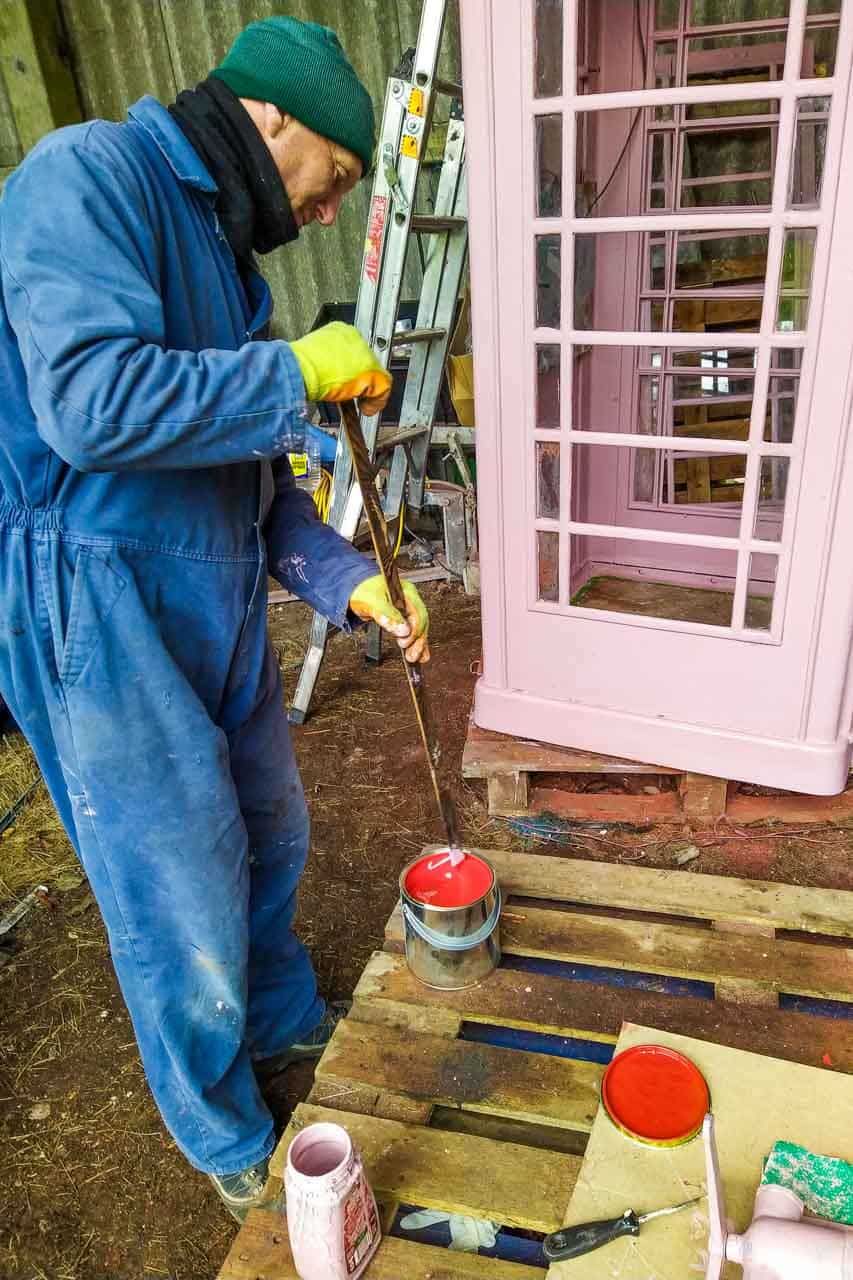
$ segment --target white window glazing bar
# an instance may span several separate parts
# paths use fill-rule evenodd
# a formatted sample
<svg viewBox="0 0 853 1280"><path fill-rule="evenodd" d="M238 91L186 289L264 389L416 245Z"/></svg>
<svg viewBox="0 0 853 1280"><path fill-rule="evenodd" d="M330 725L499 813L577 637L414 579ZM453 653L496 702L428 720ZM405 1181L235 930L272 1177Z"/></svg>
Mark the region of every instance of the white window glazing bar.
<svg viewBox="0 0 853 1280"><path fill-rule="evenodd" d="M752 445L746 440L716 439L712 437L683 437L630 433L621 433L576 429L567 434L572 444L604 445L614 447L657 449L662 451L673 450L683 453L712 454L748 454ZM795 451L795 445L761 440L760 453L780 457L791 457ZM537 441L555 443L558 433L539 430L534 433Z"/></svg>
<svg viewBox="0 0 853 1280"><path fill-rule="evenodd" d="M757 516L761 467L760 449L763 443L770 372L771 348L777 323L783 256L787 231L784 220L788 199L796 133L797 98L790 89L801 65L808 0L791 0L783 84L784 91L780 104L775 171L764 294L749 436L750 449L745 476L740 531L740 550L734 596L732 625L739 628L744 624L747 601L750 564L749 544ZM788 554L794 521L789 519L782 525L782 552ZM781 627L783 609L775 608L772 630Z"/></svg>
<svg viewBox="0 0 853 1280"><path fill-rule="evenodd" d="M649 347L657 349L672 348L683 350L727 348L751 349L760 347L761 334L737 331L702 333L691 331L645 331L579 330L571 328L560 330L541 328L533 331L534 341L539 344L557 343L561 340L581 346L610 346ZM803 331L780 331L773 334L773 348L804 348L804 335Z"/></svg>
<svg viewBox="0 0 853 1280"><path fill-rule="evenodd" d="M572 618L600 622L609 622L660 631L684 633L730 641L734 639L759 644L775 644L770 632L749 629L649 617L639 614L593 609L580 604L572 606ZM567 615L563 606L542 601L535 604L536 611L565 619ZM648 580L648 574L637 575L638 582Z"/></svg>
<svg viewBox="0 0 853 1280"><path fill-rule="evenodd" d="M569 217L560 219L548 218L534 218L533 229L535 234L554 234L566 229L576 233L599 233L688 231L703 232L768 230L771 225L772 215L770 210L756 213L734 210L724 213L707 212L701 213L686 212L656 213L583 218ZM782 224L791 228L817 226L826 217L821 209L784 209L780 217Z"/></svg>
<svg viewBox="0 0 853 1280"><path fill-rule="evenodd" d="M837 86L837 77L815 78L771 81L757 81L726 85L671 86L664 88L638 89L583 95L563 95L559 97L532 99L532 109L536 115L564 112L582 112L644 107L754 101L764 101L783 98L787 94L806 97L828 96ZM570 9L575 6L575 0L571 0Z"/></svg>
<svg viewBox="0 0 853 1280"><path fill-rule="evenodd" d="M574 425L574 345L564 340L562 351L562 380L561 423L562 428L560 510L561 517L560 552L560 601L570 604L572 588L572 541L568 531L572 508L573 452L569 441ZM569 222L574 219L577 208L576 172L577 168L577 128L575 113L568 109L563 114L563 250L561 291L562 295L561 319L563 331L573 328L575 321L575 238L569 229ZM577 97L577 45L579 26L579 0L568 0L564 7L564 45L563 82L564 92L570 88L572 98Z"/></svg>
<svg viewBox="0 0 853 1280"><path fill-rule="evenodd" d="M751 553L779 555L780 543L754 538L746 539L743 545L737 537L728 538L718 535L690 534L678 529L656 529L623 525L616 526L570 520L568 524L568 532L578 536L601 537L615 540L686 546L705 549L737 551L741 545ZM558 521L549 521L541 518L534 521L537 531L556 531L559 526ZM672 512L677 515L677 508Z"/></svg>

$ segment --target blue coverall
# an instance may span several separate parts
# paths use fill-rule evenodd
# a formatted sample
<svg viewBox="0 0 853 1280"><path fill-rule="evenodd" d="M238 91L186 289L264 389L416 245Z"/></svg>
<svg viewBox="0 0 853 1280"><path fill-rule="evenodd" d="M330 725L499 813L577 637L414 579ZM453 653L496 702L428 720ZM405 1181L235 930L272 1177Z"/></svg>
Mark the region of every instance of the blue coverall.
<svg viewBox="0 0 853 1280"><path fill-rule="evenodd" d="M279 673L266 633L267 570L338 625L346 626L349 595L373 571L368 561L317 519L309 496L296 489L284 451L304 424L304 384L289 345L265 339L272 299L260 274L245 289L214 211L216 186L188 141L161 104L144 97L121 124L98 121L55 132L39 144L7 182L0 208L0 487L0 691L32 747L101 908L115 966L155 1099L182 1152L201 1170L227 1175L259 1162L273 1148L273 1121L258 1092L250 1059L271 1056L311 1031L323 1014L309 957L292 932L296 888L308 850L309 820L287 728Z"/></svg>

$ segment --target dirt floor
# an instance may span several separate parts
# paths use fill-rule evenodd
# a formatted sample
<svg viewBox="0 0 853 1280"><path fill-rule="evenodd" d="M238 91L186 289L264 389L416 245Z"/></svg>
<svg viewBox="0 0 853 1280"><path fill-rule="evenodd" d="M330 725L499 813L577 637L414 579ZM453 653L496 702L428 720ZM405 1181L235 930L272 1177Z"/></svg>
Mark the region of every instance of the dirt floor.
<svg viewBox="0 0 853 1280"><path fill-rule="evenodd" d="M128 1020L112 974L97 910L41 787L0 841L0 914L40 881L52 891L0 944L0 1280L141 1280L142 1276L194 1280L215 1275L236 1230L204 1178L189 1169L166 1132L148 1093ZM395 902L399 869L425 842L441 838L400 664L393 653L379 668L364 662L361 640L334 636L309 721L294 734L313 821L313 858L303 883L299 927L315 958L322 988L332 998L348 997L371 951L381 945L384 924ZM433 653L429 682L455 785L464 839L472 845L560 852L575 856L852 889L853 830L835 826L693 832L679 826L631 832L600 829L576 833L568 847L525 843L487 815L482 788L462 782L459 767L480 648L478 603L444 583L424 589L431 610ZM271 630L290 689L303 654L309 613L292 603L271 609ZM19 738L12 737L0 747L0 805L4 810L36 775ZM310 1072L301 1068L290 1081L291 1103L310 1089Z"/></svg>

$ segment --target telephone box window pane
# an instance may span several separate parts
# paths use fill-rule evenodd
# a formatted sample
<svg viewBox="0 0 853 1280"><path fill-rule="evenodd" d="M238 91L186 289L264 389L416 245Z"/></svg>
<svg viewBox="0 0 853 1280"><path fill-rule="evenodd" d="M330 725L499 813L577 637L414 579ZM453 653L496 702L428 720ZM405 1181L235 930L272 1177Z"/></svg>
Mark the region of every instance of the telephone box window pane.
<svg viewBox="0 0 853 1280"><path fill-rule="evenodd" d="M828 127L830 98L798 99L794 157L789 198L789 207L810 209L819 207L821 194Z"/></svg>
<svg viewBox="0 0 853 1280"><path fill-rule="evenodd" d="M673 544L652 544L627 538L579 535L571 538L571 604L579 608L722 627L731 626L738 552L719 549L701 549Z"/></svg>
<svg viewBox="0 0 853 1280"><path fill-rule="evenodd" d="M536 442L536 473L537 517L545 519L559 519L560 511L560 447L557 443Z"/></svg>
<svg viewBox="0 0 853 1280"><path fill-rule="evenodd" d="M640 434L662 434L659 429L660 394L661 380L659 375L646 375L639 378L639 399L637 429Z"/></svg>
<svg viewBox="0 0 853 1280"><path fill-rule="evenodd" d="M833 14L840 15L842 7L843 0L808 0L807 9L807 13L809 17L819 15Z"/></svg>
<svg viewBox="0 0 853 1280"><path fill-rule="evenodd" d="M719 288L734 287L760 296L763 292L768 250L768 232L747 233L727 232L720 233L678 232L675 277L675 289Z"/></svg>
<svg viewBox="0 0 853 1280"><path fill-rule="evenodd" d="M536 238L537 302L537 327L559 329L561 322L561 237L557 235L544 235Z"/></svg>
<svg viewBox="0 0 853 1280"><path fill-rule="evenodd" d="M679 26L681 0L656 0L655 15L655 30L676 30Z"/></svg>
<svg viewBox="0 0 853 1280"><path fill-rule="evenodd" d="M673 176L673 134L669 132L656 132L651 135L650 171L649 176L649 208L653 210L670 209L672 204Z"/></svg>
<svg viewBox="0 0 853 1280"><path fill-rule="evenodd" d="M782 348L772 350L768 403L764 439L771 442L789 444L793 442L799 388L802 353L800 349Z"/></svg>
<svg viewBox="0 0 853 1280"><path fill-rule="evenodd" d="M815 228L797 228L786 231L780 282L780 292L776 328L782 331L805 331L808 318L813 265L817 234Z"/></svg>
<svg viewBox="0 0 853 1280"><path fill-rule="evenodd" d="M702 353L705 359L705 368L682 372L670 365L665 375L639 373L639 409L637 427L638 432L686 438L726 439L744 441L748 440L755 378L731 369L726 360L727 352Z"/></svg>
<svg viewBox="0 0 853 1280"><path fill-rule="evenodd" d="M788 487L790 461L789 457L765 457L761 459L758 501L753 535L760 540L773 542L780 541L782 536Z"/></svg>
<svg viewBox="0 0 853 1280"><path fill-rule="evenodd" d="M748 206L752 209L768 208L772 201L772 179L774 160L774 132L768 125L687 132L682 137L682 173L680 187L680 205L682 209L709 207Z"/></svg>
<svg viewBox="0 0 853 1280"><path fill-rule="evenodd" d="M663 302L644 302L642 306L641 321L641 330L646 331L660 332L667 328L666 319L666 308Z"/></svg>
<svg viewBox="0 0 853 1280"><path fill-rule="evenodd" d="M575 367L573 424L574 430L744 442L748 441L754 393L755 350L738 349L674 350L663 352L643 348L633 349L595 345L584 350ZM636 396L633 413L626 412L627 392L623 392L628 362L636 372ZM773 374L786 384L793 382L791 375L780 371ZM787 385L779 393L791 395Z"/></svg>
<svg viewBox="0 0 853 1280"><path fill-rule="evenodd" d="M559 217L562 213L562 140L563 132L561 115L537 116L536 123L538 172L537 189L537 212L539 217Z"/></svg>
<svg viewBox="0 0 853 1280"><path fill-rule="evenodd" d="M730 22L755 21L788 18L790 0L689 0L689 17L692 26L707 26Z"/></svg>
<svg viewBox="0 0 853 1280"><path fill-rule="evenodd" d="M631 326L623 305L625 278L638 271L641 287L636 327L645 332L676 331L708 332L733 331L756 332L760 326L768 250L768 232L696 231L650 235L634 232L579 233L575 240L575 328L619 331Z"/></svg>
<svg viewBox="0 0 853 1280"><path fill-rule="evenodd" d="M649 504L655 502L658 465L658 451L649 449L641 449L636 451L634 462L633 487L633 497L635 502Z"/></svg>
<svg viewBox="0 0 853 1280"><path fill-rule="evenodd" d="M761 554L752 554L750 559L748 589L745 618L745 626L750 629L768 633L771 629L779 559L775 555Z"/></svg>
<svg viewBox="0 0 853 1280"><path fill-rule="evenodd" d="M809 22L806 29L801 72L803 78L826 78L835 75L839 28L839 22L823 22L819 24ZM837 0L833 6L837 10Z"/></svg>
<svg viewBox="0 0 853 1280"><path fill-rule="evenodd" d="M574 444L572 453L573 519L581 523L630 528L634 520L632 512L619 503L625 476L634 475L633 491L637 491L636 472L645 473L650 462L645 454L654 453L660 473L660 483L655 482L655 492L660 491L660 499L645 498L641 501L658 501L657 509L644 513L644 527L670 533L682 526L677 517L695 511L701 516L715 519L715 528L707 530L723 538L737 537L747 466L747 455L638 449L621 443L617 446L597 444Z"/></svg>
<svg viewBox="0 0 853 1280"><path fill-rule="evenodd" d="M559 552L560 540L558 532L537 531L538 582L538 599L547 602L558 602L560 594L559 589Z"/></svg>
<svg viewBox="0 0 853 1280"><path fill-rule="evenodd" d="M561 411L561 385L560 381L561 363L561 349L558 344L538 345L536 354L537 362L537 402L536 428L542 430L559 430Z"/></svg>
<svg viewBox="0 0 853 1280"><path fill-rule="evenodd" d="M694 507L712 504L720 510L741 511L744 491L747 461L745 455L704 455L693 453L680 455L676 453L667 455L663 489L663 502L684 511Z"/></svg>
<svg viewBox="0 0 853 1280"><path fill-rule="evenodd" d="M762 302L760 297L751 298L747 296L741 299L716 299L710 298L676 302L672 309L673 313L671 328L673 332L705 331L711 335L722 330L732 329L746 333L757 333L760 328Z"/></svg>
<svg viewBox="0 0 853 1280"><path fill-rule="evenodd" d="M662 292L666 290L667 284L667 243L664 237L650 236L649 241L649 273L648 290L656 292Z"/></svg>
<svg viewBox="0 0 853 1280"><path fill-rule="evenodd" d="M563 82L562 72L563 62L563 0L536 0L535 67L535 94L538 98L559 96L562 92Z"/></svg>

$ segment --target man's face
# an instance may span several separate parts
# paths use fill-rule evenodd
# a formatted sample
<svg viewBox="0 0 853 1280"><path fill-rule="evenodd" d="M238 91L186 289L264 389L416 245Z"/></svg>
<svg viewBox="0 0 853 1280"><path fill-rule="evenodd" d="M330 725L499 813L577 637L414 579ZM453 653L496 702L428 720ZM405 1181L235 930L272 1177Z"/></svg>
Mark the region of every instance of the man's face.
<svg viewBox="0 0 853 1280"><path fill-rule="evenodd" d="M354 153L314 132L293 118L282 114L272 104L265 104L263 135L287 191L297 224L303 227L315 221L325 227L333 225L342 201L353 189L362 175L362 162Z"/></svg>

